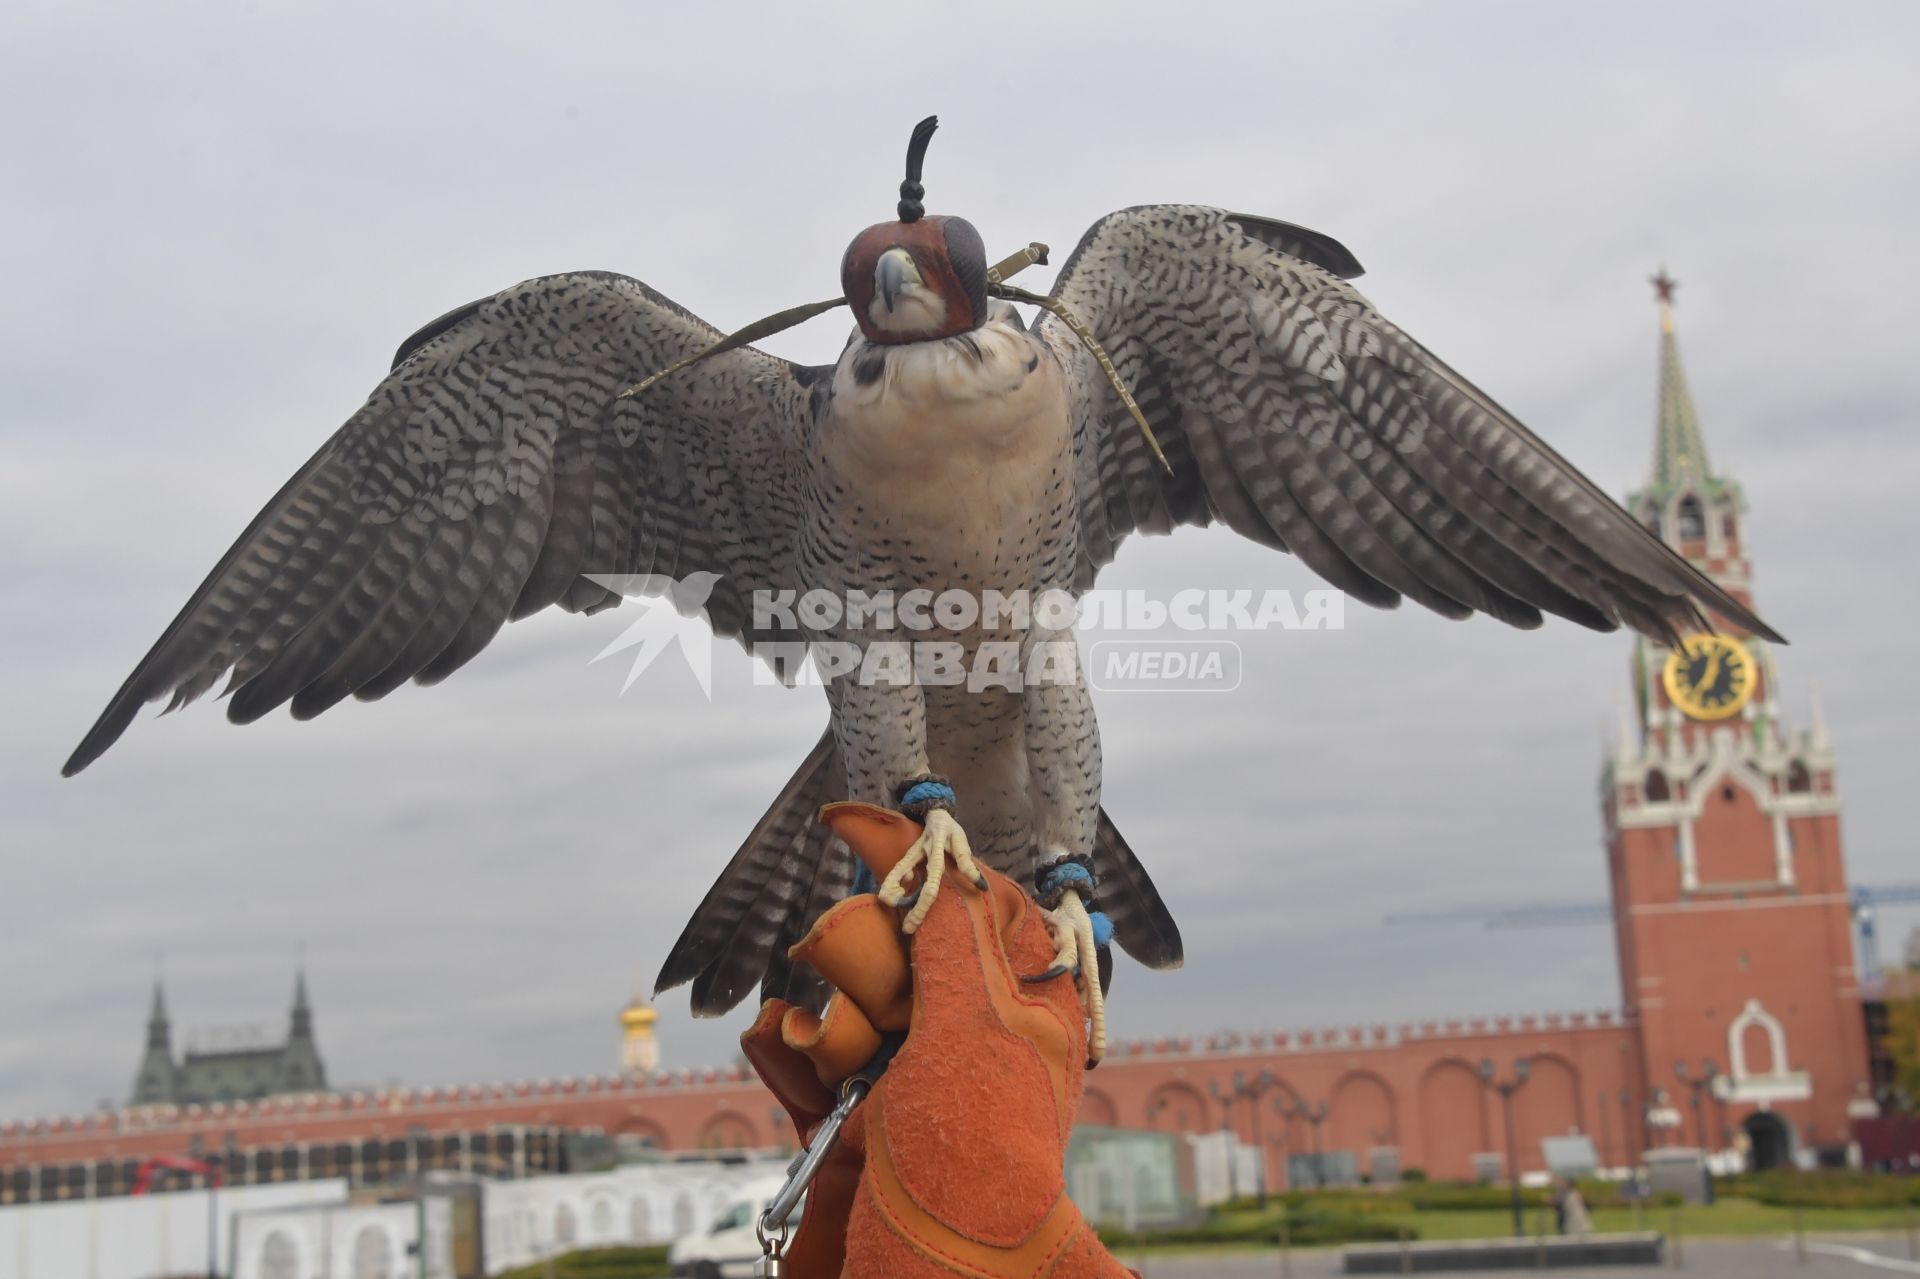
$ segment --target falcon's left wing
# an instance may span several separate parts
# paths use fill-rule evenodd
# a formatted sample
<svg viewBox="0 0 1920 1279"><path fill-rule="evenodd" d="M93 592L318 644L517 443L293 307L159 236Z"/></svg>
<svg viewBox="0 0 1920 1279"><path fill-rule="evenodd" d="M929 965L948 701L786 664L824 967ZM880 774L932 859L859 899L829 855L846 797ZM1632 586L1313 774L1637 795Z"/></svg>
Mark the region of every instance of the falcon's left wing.
<svg viewBox="0 0 1920 1279"><path fill-rule="evenodd" d="M604 576L659 582L718 574L701 600L668 588L680 607L700 607L716 631L751 645L783 636L755 631L750 592L793 580L788 560L799 531L802 474L812 425L812 372L749 347L725 352L633 399L619 394L635 381L718 341L722 334L639 281L608 272L577 272L526 281L441 317L409 338L373 394L259 513L129 677L62 770L71 776L112 745L144 703L168 698L170 709L195 699L230 671L228 718L244 724L289 701L297 718L313 717L345 698L377 699L410 679L433 684L477 654L505 622L553 605L587 613L619 602Z"/></svg>
<svg viewBox="0 0 1920 1279"><path fill-rule="evenodd" d="M1538 626L1543 610L1604 631L1623 623L1665 640L1706 624L1703 609L1768 640L1780 638L1758 617L1687 563L1504 409L1384 318L1348 283L1361 268L1337 242L1289 224L1204 207L1161 205L1127 209L1096 222L1062 270L1054 292L1086 321L1137 398L1173 468L1165 475L1098 366L1058 319L1043 314L1036 329L1067 368L1073 403L1082 559L1076 579L1085 588L1129 533L1219 522L1264 545L1291 551L1335 585L1372 605L1393 606L1404 595L1451 617L1484 612L1521 627Z"/></svg>

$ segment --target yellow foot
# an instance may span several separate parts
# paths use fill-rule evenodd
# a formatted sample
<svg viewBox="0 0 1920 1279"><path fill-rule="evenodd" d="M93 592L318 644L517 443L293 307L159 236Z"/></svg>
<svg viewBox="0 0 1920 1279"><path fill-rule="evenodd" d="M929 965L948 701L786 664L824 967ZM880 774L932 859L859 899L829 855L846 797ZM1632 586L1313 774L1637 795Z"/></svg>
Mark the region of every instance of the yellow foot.
<svg viewBox="0 0 1920 1279"><path fill-rule="evenodd" d="M1067 888L1055 910L1041 912L1056 944L1056 954L1047 972L1032 980L1042 980L1066 973L1076 974L1089 1025L1088 1042L1089 1065L1096 1065L1104 1058L1107 1042L1104 996L1100 986L1099 965L1092 920L1078 892Z"/></svg>
<svg viewBox="0 0 1920 1279"><path fill-rule="evenodd" d="M880 885L877 895L884 904L896 907L906 905L911 908L900 926L909 935L917 930L938 896L947 859L950 855L958 869L979 887L985 888L985 881L974 859L965 833L948 810L936 808L927 813L922 833ZM923 881L918 891L909 896L905 882L924 867Z"/></svg>

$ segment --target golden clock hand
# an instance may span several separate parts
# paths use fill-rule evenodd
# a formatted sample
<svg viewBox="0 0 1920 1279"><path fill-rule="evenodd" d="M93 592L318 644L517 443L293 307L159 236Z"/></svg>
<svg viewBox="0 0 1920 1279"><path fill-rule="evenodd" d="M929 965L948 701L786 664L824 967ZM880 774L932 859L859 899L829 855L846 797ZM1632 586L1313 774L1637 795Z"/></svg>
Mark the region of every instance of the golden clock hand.
<svg viewBox="0 0 1920 1279"><path fill-rule="evenodd" d="M1707 665L1701 678L1695 687L1703 692L1710 691L1713 685L1717 682L1721 666L1721 654L1717 648L1710 648L1707 653Z"/></svg>

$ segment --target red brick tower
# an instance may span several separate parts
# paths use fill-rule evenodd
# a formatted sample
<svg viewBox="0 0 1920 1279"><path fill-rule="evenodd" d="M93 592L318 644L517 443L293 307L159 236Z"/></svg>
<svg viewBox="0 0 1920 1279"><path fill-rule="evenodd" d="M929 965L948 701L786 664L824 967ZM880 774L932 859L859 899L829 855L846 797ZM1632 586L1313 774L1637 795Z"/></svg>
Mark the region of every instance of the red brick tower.
<svg viewBox="0 0 1920 1279"><path fill-rule="evenodd" d="M1717 1149L1748 1144L1757 1166L1779 1164L1802 1149L1846 1143L1849 1111L1866 1092L1868 1069L1852 942L1832 750L1816 706L1809 731L1792 733L1781 720L1775 664L1769 645L1724 625L1718 636L1689 636L1679 651L1641 639L1632 658L1635 710L1603 771L1603 801L1623 1000L1640 1033L1640 1094L1654 1115L1653 1141ZM1663 273L1654 280L1659 295L1661 368L1657 434L1650 480L1627 500L1636 516L1736 597L1751 603L1750 566L1743 540L1745 504L1738 484L1712 470L1679 358L1672 313L1673 282ZM1693 1083L1717 1071L1709 1090Z"/></svg>

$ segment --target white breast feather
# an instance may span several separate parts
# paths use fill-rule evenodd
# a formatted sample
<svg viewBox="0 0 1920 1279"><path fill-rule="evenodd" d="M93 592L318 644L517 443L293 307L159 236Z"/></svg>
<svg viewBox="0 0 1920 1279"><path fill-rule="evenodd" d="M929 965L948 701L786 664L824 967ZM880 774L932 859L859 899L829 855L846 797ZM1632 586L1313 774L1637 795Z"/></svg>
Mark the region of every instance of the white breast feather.
<svg viewBox="0 0 1920 1279"><path fill-rule="evenodd" d="M835 371L833 409L820 437L823 456L832 470L882 508L901 502L929 525L973 526L984 534L1004 518L1024 525L1059 466L1070 445L1070 422L1063 378L1051 352L1012 321L1012 308L997 303L993 320L965 337L875 348L856 336ZM883 350L885 368L876 380L862 386L853 372L857 361Z"/></svg>

